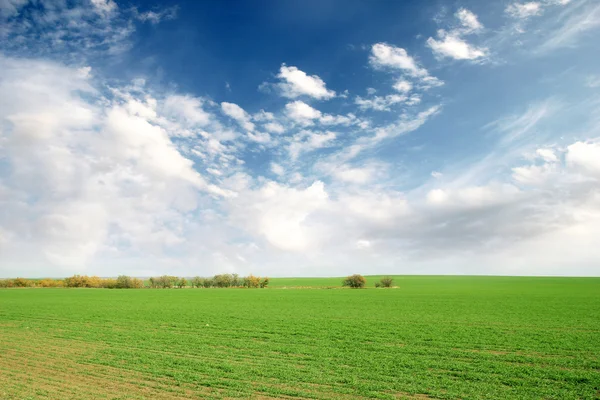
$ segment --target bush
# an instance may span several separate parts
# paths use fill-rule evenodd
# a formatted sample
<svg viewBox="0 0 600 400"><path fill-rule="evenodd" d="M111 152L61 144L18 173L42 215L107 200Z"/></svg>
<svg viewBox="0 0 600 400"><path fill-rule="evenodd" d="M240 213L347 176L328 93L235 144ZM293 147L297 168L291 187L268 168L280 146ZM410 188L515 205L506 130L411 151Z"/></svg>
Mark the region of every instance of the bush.
<svg viewBox="0 0 600 400"><path fill-rule="evenodd" d="M13 287L13 280L9 279L0 279L0 288L8 288Z"/></svg>
<svg viewBox="0 0 600 400"><path fill-rule="evenodd" d="M247 288L259 288L260 286L261 281L259 277L256 277L252 275L248 275L250 276L244 278L243 281L243 286Z"/></svg>
<svg viewBox="0 0 600 400"><path fill-rule="evenodd" d="M38 282L38 286L41 287L45 288L56 287L64 287L64 282L63 280L51 279L43 279Z"/></svg>
<svg viewBox="0 0 600 400"><path fill-rule="evenodd" d="M215 286L219 288L224 288L231 287L233 282L233 276L230 274L221 274L219 275L215 275L213 279L214 285Z"/></svg>
<svg viewBox="0 0 600 400"><path fill-rule="evenodd" d="M118 288L118 283L116 279L108 278L106 279L102 279L100 286L102 288L110 289L114 289Z"/></svg>
<svg viewBox="0 0 600 400"><path fill-rule="evenodd" d="M266 288L268 286L269 282L269 278L267 277L263 278L260 282L260 288Z"/></svg>
<svg viewBox="0 0 600 400"><path fill-rule="evenodd" d="M176 283L177 287L182 288L186 287L188 283L186 278L183 277L179 279L178 280Z"/></svg>
<svg viewBox="0 0 600 400"><path fill-rule="evenodd" d="M33 282L24 278L17 278L13 280L13 287L31 287L33 286Z"/></svg>
<svg viewBox="0 0 600 400"><path fill-rule="evenodd" d="M204 278L203 284L204 288L210 288L214 286L214 280L211 278L206 278L205 280Z"/></svg>
<svg viewBox="0 0 600 400"><path fill-rule="evenodd" d="M164 276L156 277L152 277L149 279L149 283L150 287L155 288L171 288L177 285L177 283L181 280L177 277L173 276L162 275ZM143 283L142 281L142 285L143 287Z"/></svg>
<svg viewBox="0 0 600 400"><path fill-rule="evenodd" d="M343 286L353 288L364 288L366 284L366 280L362 275L356 274L354 275L348 276L342 283Z"/></svg>
<svg viewBox="0 0 600 400"><path fill-rule="evenodd" d="M379 285L378 287L376 283L376 287L391 288L393 285L393 278L389 277L384 277L379 281Z"/></svg>

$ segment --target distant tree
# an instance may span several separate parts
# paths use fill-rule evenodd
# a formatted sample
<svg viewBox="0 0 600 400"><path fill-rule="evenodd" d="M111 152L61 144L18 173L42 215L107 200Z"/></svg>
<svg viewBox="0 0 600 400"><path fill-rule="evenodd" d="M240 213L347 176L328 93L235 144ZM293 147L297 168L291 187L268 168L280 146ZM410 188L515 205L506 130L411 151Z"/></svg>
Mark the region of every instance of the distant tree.
<svg viewBox="0 0 600 400"><path fill-rule="evenodd" d="M30 287L32 286L32 282L24 278L17 278L13 280L13 282L12 286L15 287Z"/></svg>
<svg viewBox="0 0 600 400"><path fill-rule="evenodd" d="M261 279L260 284L260 288L265 288L267 287L269 283L269 278L267 277L265 277Z"/></svg>
<svg viewBox="0 0 600 400"><path fill-rule="evenodd" d="M107 279L102 279L101 286L102 288L109 289L116 289L117 287L117 280L112 278L105 278Z"/></svg>
<svg viewBox="0 0 600 400"><path fill-rule="evenodd" d="M261 282L260 278L252 275L249 275L243 279L243 286L247 288L259 288Z"/></svg>
<svg viewBox="0 0 600 400"><path fill-rule="evenodd" d="M177 286L180 288L185 288L183 287L187 286L187 279L183 277L181 277L177 282Z"/></svg>
<svg viewBox="0 0 600 400"><path fill-rule="evenodd" d="M206 278L205 280L204 278L203 284L204 288L210 288L214 286L214 280L211 278Z"/></svg>
<svg viewBox="0 0 600 400"><path fill-rule="evenodd" d="M204 279L200 277L197 276L193 278L192 279L190 283L193 288L199 288L203 287L204 281Z"/></svg>
<svg viewBox="0 0 600 400"><path fill-rule="evenodd" d="M38 286L41 287L47 288L54 287L62 287L64 286L64 282L63 280L53 279L43 279L38 282Z"/></svg>
<svg viewBox="0 0 600 400"><path fill-rule="evenodd" d="M116 287L120 289L129 288L133 287L132 286L132 278L128 276L122 275L121 275L117 277L116 282Z"/></svg>
<svg viewBox="0 0 600 400"><path fill-rule="evenodd" d="M366 284L366 280L362 275L356 274L355 275L347 276L342 283L343 286L353 288L364 288Z"/></svg>
<svg viewBox="0 0 600 400"><path fill-rule="evenodd" d="M222 288L227 288L232 286L234 280L234 276L231 274L218 274L220 275L216 275L213 277L214 285L215 287Z"/></svg>
<svg viewBox="0 0 600 400"><path fill-rule="evenodd" d="M393 278L387 276L382 278L381 279L378 283L379 283L379 285L378 287L376 283L376 287L391 288L393 285Z"/></svg>

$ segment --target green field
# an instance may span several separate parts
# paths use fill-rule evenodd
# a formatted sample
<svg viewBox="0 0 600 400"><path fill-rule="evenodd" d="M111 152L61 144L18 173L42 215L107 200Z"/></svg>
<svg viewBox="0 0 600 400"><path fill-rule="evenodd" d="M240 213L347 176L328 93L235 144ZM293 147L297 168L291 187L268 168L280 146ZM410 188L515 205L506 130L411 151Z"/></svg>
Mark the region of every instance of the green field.
<svg viewBox="0 0 600 400"><path fill-rule="evenodd" d="M0 289L0 399L78 399L271 398L558 399L600 399L600 278L420 277L396 277L397 289L366 289L304 290L291 287L320 286L339 286L340 278L308 279L272 279L272 289L154 289L122 290L94 289Z"/></svg>

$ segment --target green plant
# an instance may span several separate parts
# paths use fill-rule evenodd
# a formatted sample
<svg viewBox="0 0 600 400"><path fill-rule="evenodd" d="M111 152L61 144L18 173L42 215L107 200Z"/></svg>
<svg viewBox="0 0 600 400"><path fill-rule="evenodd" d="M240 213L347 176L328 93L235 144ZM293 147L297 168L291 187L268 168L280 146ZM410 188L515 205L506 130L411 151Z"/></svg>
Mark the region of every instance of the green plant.
<svg viewBox="0 0 600 400"><path fill-rule="evenodd" d="M358 274L356 274L346 277L342 283L343 286L353 288L364 288L366 284L366 280L363 276Z"/></svg>
<svg viewBox="0 0 600 400"><path fill-rule="evenodd" d="M381 278L382 279L378 282L380 286L380 287L387 288L391 288L393 285L393 278L392 278L388 276ZM376 287L378 287L377 285L376 283Z"/></svg>

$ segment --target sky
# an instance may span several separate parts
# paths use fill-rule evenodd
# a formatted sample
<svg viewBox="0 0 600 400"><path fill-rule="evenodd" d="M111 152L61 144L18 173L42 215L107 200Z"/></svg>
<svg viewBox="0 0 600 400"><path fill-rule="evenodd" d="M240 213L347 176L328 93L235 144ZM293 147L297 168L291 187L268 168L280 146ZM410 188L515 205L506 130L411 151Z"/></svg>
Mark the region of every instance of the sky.
<svg viewBox="0 0 600 400"><path fill-rule="evenodd" d="M233 273L267 276L339 276L349 274L463 274L600 276L600 42L600 4L597 0L475 1L235 1L0 0L0 277L60 277L74 274L147 276L165 274L188 276Z"/></svg>

